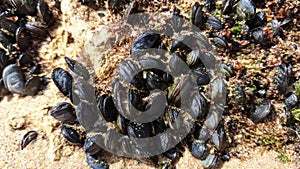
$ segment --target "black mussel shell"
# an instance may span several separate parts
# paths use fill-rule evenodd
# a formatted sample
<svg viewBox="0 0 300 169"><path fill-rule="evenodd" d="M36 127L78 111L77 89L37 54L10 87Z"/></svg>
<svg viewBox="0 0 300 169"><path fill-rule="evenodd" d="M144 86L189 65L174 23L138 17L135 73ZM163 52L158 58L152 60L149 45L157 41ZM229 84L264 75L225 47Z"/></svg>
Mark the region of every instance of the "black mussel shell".
<svg viewBox="0 0 300 169"><path fill-rule="evenodd" d="M165 47L162 40L160 35L156 33L149 31L151 32L145 32L138 37L136 38L132 44L130 52L132 57L137 57L143 55L141 54L145 54L144 51L148 51L144 49L148 49L154 48L159 49L165 49Z"/></svg>
<svg viewBox="0 0 300 169"><path fill-rule="evenodd" d="M256 28L251 31L251 35L253 39L256 43L263 43L264 39L264 31L260 28Z"/></svg>
<svg viewBox="0 0 300 169"><path fill-rule="evenodd" d="M29 131L29 132L25 134L21 142L21 150L22 150L29 144L37 138L38 134L36 131Z"/></svg>
<svg viewBox="0 0 300 169"><path fill-rule="evenodd" d="M193 5L192 9L192 13L191 20L192 24L200 28L204 25L205 21L204 13L202 9L202 6L200 6L199 2L197 2Z"/></svg>
<svg viewBox="0 0 300 169"><path fill-rule="evenodd" d="M231 157L230 154L231 153L225 152L223 154L222 152L221 159L223 161L229 161Z"/></svg>
<svg viewBox="0 0 300 169"><path fill-rule="evenodd" d="M192 75L196 78L197 85L199 86L204 85L208 85L210 81L210 79L209 74L205 71L201 69L196 69L192 71Z"/></svg>
<svg viewBox="0 0 300 169"><path fill-rule="evenodd" d="M201 56L202 53L201 52L199 49L195 49L193 50L188 54L186 58L186 62L191 69L194 67L198 67L198 66L202 65Z"/></svg>
<svg viewBox="0 0 300 169"><path fill-rule="evenodd" d="M17 9L18 14L23 15L31 15L31 16L36 14L37 10L37 8L36 10L37 0L28 1L16 0L18 1L13 0L15 1L9 1L12 6Z"/></svg>
<svg viewBox="0 0 300 169"><path fill-rule="evenodd" d="M101 155L95 154L96 155L87 154L87 162L89 166L93 169L107 169L109 168L107 163L105 159L104 161L104 159L99 156Z"/></svg>
<svg viewBox="0 0 300 169"><path fill-rule="evenodd" d="M138 88L139 87L144 85L142 79L141 69L140 69L138 64L134 61L130 59L125 59L124 61L120 63L119 70L120 75L121 79L130 84Z"/></svg>
<svg viewBox="0 0 300 169"><path fill-rule="evenodd" d="M278 74L275 78L275 84L276 84L278 89L281 93L285 93L289 87L293 82L293 73L291 64L287 65L283 63L277 68Z"/></svg>
<svg viewBox="0 0 300 169"><path fill-rule="evenodd" d="M165 156L171 160L173 161L173 163L178 160L181 155L179 151L179 149L178 151L176 147L174 148L172 148L164 153L163 152L164 156Z"/></svg>
<svg viewBox="0 0 300 169"><path fill-rule="evenodd" d="M94 136L93 136L87 139L83 147L83 148L85 152L86 153L92 155L93 155L101 151L103 149L97 144L98 136L96 135Z"/></svg>
<svg viewBox="0 0 300 169"><path fill-rule="evenodd" d="M146 111L145 105L146 107L146 101L143 100L144 97L148 96L148 93L146 93L139 91L129 89L129 94L128 92L130 102L137 110L142 111Z"/></svg>
<svg viewBox="0 0 300 169"><path fill-rule="evenodd" d="M189 72L189 68L182 59L178 53L174 53L171 59L170 60L169 66L174 76L180 76L181 74L185 74Z"/></svg>
<svg viewBox="0 0 300 169"><path fill-rule="evenodd" d="M27 73L30 75L34 75L35 74L36 75L41 73L41 65L39 64L32 66L29 72Z"/></svg>
<svg viewBox="0 0 300 169"><path fill-rule="evenodd" d="M261 121L271 113L272 109L272 105L270 101L266 100L261 103L257 105L255 105L255 109L251 111L250 110L249 118L255 123L261 122Z"/></svg>
<svg viewBox="0 0 300 169"><path fill-rule="evenodd" d="M253 19L255 17L256 9L251 0L241 0L237 3L236 8L236 12L238 16L240 19L249 20Z"/></svg>
<svg viewBox="0 0 300 169"><path fill-rule="evenodd" d="M98 108L106 121L110 122L118 120L117 119L118 111L115 106L114 103L112 96L107 94L102 94L98 99Z"/></svg>
<svg viewBox="0 0 300 169"><path fill-rule="evenodd" d="M148 86L152 89L159 89L164 90L169 86L163 81L162 77L161 77L153 72L149 71L149 73L148 71L146 75L146 79Z"/></svg>
<svg viewBox="0 0 300 169"><path fill-rule="evenodd" d="M72 103L77 102L77 100L78 99L79 99L78 101L83 101L90 103L96 104L96 100L95 91L94 87L87 81L82 78L79 78L74 80L78 80L74 83L74 90L75 91L71 92L70 98L72 102Z"/></svg>
<svg viewBox="0 0 300 169"><path fill-rule="evenodd" d="M220 126L217 130L216 129L212 136L212 141L216 147L218 149L216 150L223 151L226 147L227 142L226 139L226 134L224 128L224 126Z"/></svg>
<svg viewBox="0 0 300 169"><path fill-rule="evenodd" d="M24 27L19 27L16 32L16 41L21 50L25 51L26 50L31 46L31 39L29 31Z"/></svg>
<svg viewBox="0 0 300 169"><path fill-rule="evenodd" d="M234 95L236 104L241 105L245 105L247 101L246 95L243 89L240 85L241 84L236 84L235 86Z"/></svg>
<svg viewBox="0 0 300 169"><path fill-rule="evenodd" d="M127 129L128 126L130 121L121 115L119 115L117 120L117 124L116 124L119 130L119 132L125 135L127 135L128 132Z"/></svg>
<svg viewBox="0 0 300 169"><path fill-rule="evenodd" d="M235 73L232 66L229 64L222 63L220 66L219 71L225 75L225 77L229 78L234 76L235 74Z"/></svg>
<svg viewBox="0 0 300 169"><path fill-rule="evenodd" d="M222 12L223 14L227 14L231 12L232 12L233 2L233 0L224 0L222 4Z"/></svg>
<svg viewBox="0 0 300 169"><path fill-rule="evenodd" d="M25 93L26 95L30 95L33 96L37 94L37 93L41 88L42 83L41 78L37 76L34 76L30 78L26 81L25 86Z"/></svg>
<svg viewBox="0 0 300 169"><path fill-rule="evenodd" d="M1 19L0 20L0 27L4 29L5 30L6 30L12 34L15 34L16 30L17 30L18 26L15 22L5 18Z"/></svg>
<svg viewBox="0 0 300 169"><path fill-rule="evenodd" d="M0 49L0 73L1 75L3 70L8 64L9 66L9 58L6 54L6 52L2 49Z"/></svg>
<svg viewBox="0 0 300 169"><path fill-rule="evenodd" d="M9 94L9 92L7 88L6 88L4 84L3 79L0 79L0 98Z"/></svg>
<svg viewBox="0 0 300 169"><path fill-rule="evenodd" d="M60 103L54 107L49 111L50 115L54 117L56 119L63 122L72 122L76 120L76 116L74 107L69 103L65 102L61 102L63 103Z"/></svg>
<svg viewBox="0 0 300 169"><path fill-rule="evenodd" d="M219 157L217 155L211 154L209 155L203 160L202 161L202 167L206 169L212 169L217 168L217 167L219 164Z"/></svg>
<svg viewBox="0 0 300 169"><path fill-rule="evenodd" d="M205 0L205 4L206 12L207 10L210 14L211 13L216 9L216 5L215 0Z"/></svg>
<svg viewBox="0 0 300 169"><path fill-rule="evenodd" d="M144 138L151 137L153 132L152 131L152 127L151 123L138 123L133 122L129 123L128 127L127 131L128 129L128 135L134 138Z"/></svg>
<svg viewBox="0 0 300 169"><path fill-rule="evenodd" d="M222 37L216 36L218 37L214 37L213 41L216 47L226 49L228 48L228 44L226 39Z"/></svg>
<svg viewBox="0 0 300 169"><path fill-rule="evenodd" d="M288 93L285 97L285 103L289 106L293 108L294 107L297 105L299 100L298 99L297 95L295 93L291 92L292 93Z"/></svg>
<svg viewBox="0 0 300 169"><path fill-rule="evenodd" d="M55 68L52 72L52 79L57 87L64 96L70 97L72 92L72 88L73 78L68 72L61 68Z"/></svg>
<svg viewBox="0 0 300 169"><path fill-rule="evenodd" d="M5 47L7 47L12 44L15 43L15 39L14 37L7 34L1 30L0 31L0 43Z"/></svg>
<svg viewBox="0 0 300 169"><path fill-rule="evenodd" d="M46 39L49 35L51 38L51 36L47 29L42 27L40 27L32 23L26 23L25 26L26 29L33 39L34 38L43 40Z"/></svg>
<svg viewBox="0 0 300 169"><path fill-rule="evenodd" d="M221 20L217 18L214 16L209 16L207 20L207 24L210 28L211 27L217 31L220 31L223 27Z"/></svg>
<svg viewBox="0 0 300 169"><path fill-rule="evenodd" d="M66 139L69 143L76 145L81 145L79 146L83 145L84 142L83 141L80 135L76 130L71 127L70 127L63 125L61 129L62 134Z"/></svg>
<svg viewBox="0 0 300 169"><path fill-rule="evenodd" d="M12 93L16 93L19 94L24 95L25 83L24 75L20 68L16 65L15 64L11 64L11 65L5 67L5 68L3 71L2 75L5 87Z"/></svg>
<svg viewBox="0 0 300 169"><path fill-rule="evenodd" d="M256 13L254 18L253 20L249 20L246 22L249 27L254 28L259 26L263 26L261 25L265 24L266 20L266 13L263 11L258 12Z"/></svg>
<svg viewBox="0 0 300 169"><path fill-rule="evenodd" d="M160 117L158 118L152 122L154 133L156 135L164 132L167 128L167 126L163 117Z"/></svg>
<svg viewBox="0 0 300 169"><path fill-rule="evenodd" d="M20 66L23 67L28 67L33 65L34 64L33 60L30 55L26 53L23 53L19 55L18 61Z"/></svg>
<svg viewBox="0 0 300 169"><path fill-rule="evenodd" d="M140 65L142 70L149 70L154 69L153 71L154 71L156 67L157 68L160 70L164 71L166 69L166 65L162 60L157 58L154 56L150 56L144 55L139 58L139 65Z"/></svg>
<svg viewBox="0 0 300 169"><path fill-rule="evenodd" d="M195 158L200 159L204 159L206 156L207 152L208 148L207 150L207 145L201 141L199 140L194 140L191 145L190 150L191 153Z"/></svg>
<svg viewBox="0 0 300 169"><path fill-rule="evenodd" d="M181 36L173 41L171 45L170 52L174 52L178 50L182 51L186 53L187 53L191 52L192 48L192 44L194 44L195 38L189 35L185 35Z"/></svg>
<svg viewBox="0 0 300 169"><path fill-rule="evenodd" d="M70 57L65 57L65 62L66 60L67 65L74 77L77 76L77 77L81 77L86 80L89 80L90 77L89 72L82 64L74 60L69 58Z"/></svg>

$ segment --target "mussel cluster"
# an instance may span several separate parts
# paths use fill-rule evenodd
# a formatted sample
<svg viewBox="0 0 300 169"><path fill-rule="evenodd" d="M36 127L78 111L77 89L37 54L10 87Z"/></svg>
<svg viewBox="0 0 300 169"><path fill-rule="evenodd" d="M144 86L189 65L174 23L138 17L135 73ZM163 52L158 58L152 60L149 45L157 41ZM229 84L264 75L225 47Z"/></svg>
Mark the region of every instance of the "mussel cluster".
<svg viewBox="0 0 300 169"><path fill-rule="evenodd" d="M39 61L38 54L36 51L37 44L46 38L51 34L45 28L52 23L52 15L48 8L48 4L41 0L26 1L22 0L5 0L0 2L0 42L1 46L0 51L0 74L1 78L0 83L0 97L12 93L23 95L34 95L46 85L47 79L38 75L41 74L41 65L37 62ZM44 25L43 27L38 25Z"/></svg>
<svg viewBox="0 0 300 169"><path fill-rule="evenodd" d="M62 122L61 130L63 135L71 144L83 146L87 156L87 162L91 168L108 168L108 164L103 155L104 151L97 141L104 139L105 148L118 149L120 154L125 156L133 152L129 148L132 144L125 142L120 145L119 141L128 138L146 138L158 136L169 129L176 129L184 123L180 120L181 115L187 113L183 121L187 121L194 118L187 126L191 124L191 129L185 137L175 146L160 154L139 159L163 168L171 168L181 157L184 147L188 147L192 155L196 158L201 160L204 168L214 168L231 157L227 151L227 134L223 125L222 116L224 109L214 105L214 99L226 95L226 85L219 79L211 75L209 70L216 69L223 73L227 79L236 75L233 69L229 64L218 65L211 51L213 48L205 37L197 31L191 34L182 35L174 39L162 35L153 31L146 31L138 36L133 43L130 50L130 57L119 64L119 75L112 84L112 92L96 95L94 87L88 83L91 79L89 72L83 65L72 59L65 57L70 73L62 68L55 68L52 73L52 79L62 94L69 98L71 103L63 102L52 108L49 112L53 117ZM242 0L235 1L231 0L224 0L222 9L217 9L213 0L208 0L204 6L197 2L192 6L190 23L202 30L208 30L207 34L217 48L222 48L229 52L238 51L253 42L265 47L273 43L277 36L283 36L281 31L292 23L290 16L278 20L273 18L269 23L265 11L256 9L260 1ZM236 83L232 91L233 95L226 104L227 108L239 109L244 113L255 123L261 122L273 112L273 105L271 100L267 95L267 88L257 88L252 95L248 95L240 84ZM287 124L299 131L299 126L295 120L299 119L299 101L294 88L289 89L294 83L292 68L289 64L281 64L278 69L278 73L274 81L279 92L285 96ZM154 145L163 148L168 146L169 142L165 137L161 137L159 145ZM158 113L163 106L162 113L153 120L147 112ZM84 4L103 4L104 1L80 1ZM112 133L112 128L124 136L117 140ZM213 90L208 85L212 83L217 89L209 96L208 91ZM173 14L181 18L179 9L175 8ZM76 129L82 124L85 129L83 134ZM121 8L128 2L124 1L107 1L109 2L122 2ZM133 6L133 12L140 12L138 6ZM135 120L128 118L133 114L137 115ZM137 147L133 148L136 153L142 150ZM181 25L177 22L179 30ZM141 120L145 122L135 122Z"/></svg>
<svg viewBox="0 0 300 169"><path fill-rule="evenodd" d="M257 0L254 2L251 0L241 0L237 1L231 0L224 0L220 10L213 0L207 0L205 5L200 5L197 1L192 8L192 15L191 20L193 24L203 30L205 29L209 29L208 37L212 38L212 42L219 48L229 51L238 51L246 47L252 42L259 44L264 47L276 43L276 36L284 37L283 36L282 30L288 28L292 23L292 14L285 11L285 17L277 17L279 20L275 18L271 20L267 17L266 11L259 9L261 5L266 3L266 1L261 1ZM273 15L279 15L279 10L284 4L281 3L274 5L274 9L272 9Z"/></svg>
<svg viewBox="0 0 300 169"><path fill-rule="evenodd" d="M214 83L216 89L209 99L224 96L226 91L224 83L218 78L213 79L206 67L215 68L216 62L211 52L212 48L207 39L201 33L183 35L171 42L170 53L162 53L166 48L161 35L152 31L145 31L132 44L130 52L132 57L124 60L119 67L119 76L114 80L112 93L101 94L97 99L97 103L92 99L96 92L91 85L86 82L90 79L89 73L83 65L67 57L65 59L71 74L61 68L53 69L52 78L61 93L70 98L72 103L77 106L76 111L70 103L62 102L49 111L52 116L62 122L62 134L70 143L82 145L87 155L88 164L93 168L103 168L107 166L101 154L102 148L95 142L102 137L106 140L105 145L114 149L118 148L122 150L120 154L128 154L133 153L126 149L126 144L121 146L114 137L106 124L99 124L98 119L104 119L106 123L112 123L117 131L123 135L122 137L145 138L156 136L163 133L170 128L175 130L181 127L186 127L184 121L190 121L194 119L190 124L191 129L180 139L179 143L167 149L168 151L162 153L163 157L169 158L171 162L162 164L156 156L146 158L156 165L170 165L176 163L182 153L184 147L188 146L193 156L202 160L204 168L211 168L218 165L223 160L228 160L228 156L225 152L226 144L226 136L224 128L220 123L223 109L215 106L211 112L209 110L211 106L205 89L210 82ZM85 127L87 137L85 140L75 129L78 122ZM157 144L152 146L167 147L172 142L161 136ZM128 120L132 114L136 114L136 120ZM152 120L149 121L158 111L162 112ZM136 122L137 119L148 119L144 122ZM182 114L189 114L181 119ZM139 151L139 147L135 147L135 151Z"/></svg>

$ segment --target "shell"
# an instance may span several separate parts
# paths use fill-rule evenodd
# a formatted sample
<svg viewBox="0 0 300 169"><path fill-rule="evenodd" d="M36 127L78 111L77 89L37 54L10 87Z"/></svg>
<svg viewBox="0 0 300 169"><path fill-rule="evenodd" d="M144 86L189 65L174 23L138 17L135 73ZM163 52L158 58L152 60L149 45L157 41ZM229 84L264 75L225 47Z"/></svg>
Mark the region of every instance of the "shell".
<svg viewBox="0 0 300 169"><path fill-rule="evenodd" d="M2 75L5 87L12 93L15 93L23 95L26 93L24 92L25 86L25 82L24 75L18 66L14 64L10 64L12 65L7 66L3 71Z"/></svg>
<svg viewBox="0 0 300 169"><path fill-rule="evenodd" d="M64 96L70 97L72 92L73 77L66 71L64 69L60 68L55 68L52 72L52 76L51 76L53 81L57 87Z"/></svg>

